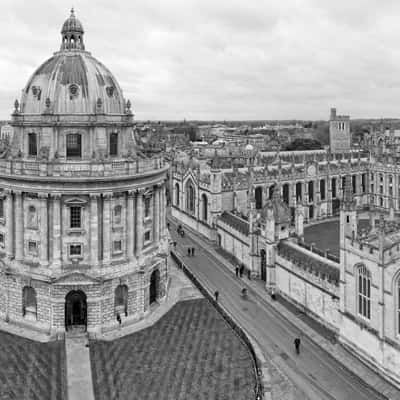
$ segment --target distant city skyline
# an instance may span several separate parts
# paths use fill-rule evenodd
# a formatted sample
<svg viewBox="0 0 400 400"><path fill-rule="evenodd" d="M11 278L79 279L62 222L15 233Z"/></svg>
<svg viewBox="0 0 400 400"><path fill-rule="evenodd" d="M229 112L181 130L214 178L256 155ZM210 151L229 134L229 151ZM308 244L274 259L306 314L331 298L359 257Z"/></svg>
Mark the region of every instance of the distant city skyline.
<svg viewBox="0 0 400 400"><path fill-rule="evenodd" d="M73 3L76 15L85 28L86 49L113 71L133 109L138 120L328 120L330 107L337 107L339 113L347 114L354 118L400 118L400 52L398 48L400 2L370 0L367 7L362 0L327 2L317 0L240 2L236 0L222 0L216 3L210 0L130 2L115 2L78 0ZM9 119L15 99L19 99L29 75L54 52L59 50L61 25L71 10L64 5L50 0L39 0L33 3L5 0L2 5L0 47L0 119Z"/></svg>

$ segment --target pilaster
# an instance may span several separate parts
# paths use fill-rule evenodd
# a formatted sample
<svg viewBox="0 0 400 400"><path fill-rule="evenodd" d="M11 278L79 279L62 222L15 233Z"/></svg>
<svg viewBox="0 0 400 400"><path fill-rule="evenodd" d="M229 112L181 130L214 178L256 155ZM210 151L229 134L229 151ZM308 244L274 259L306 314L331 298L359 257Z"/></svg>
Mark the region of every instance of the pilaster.
<svg viewBox="0 0 400 400"><path fill-rule="evenodd" d="M48 193L39 193L40 205L40 261L41 265L48 265Z"/></svg>
<svg viewBox="0 0 400 400"><path fill-rule="evenodd" d="M11 190L6 191L7 195L6 210L6 225L7 229L6 242L6 252L7 256L10 260L14 258L14 225L13 198L13 194Z"/></svg>
<svg viewBox="0 0 400 400"><path fill-rule="evenodd" d="M58 266L61 262L61 193L52 193L51 195L53 206L53 263Z"/></svg>
<svg viewBox="0 0 400 400"><path fill-rule="evenodd" d="M90 196L90 258L92 266L97 266L99 259L99 230L98 207L98 202L100 195L97 193L91 193Z"/></svg>
<svg viewBox="0 0 400 400"><path fill-rule="evenodd" d="M110 232L111 226L111 203L112 193L104 193L103 196L103 227L102 225L103 231L103 263L109 263L111 260L111 236Z"/></svg>
<svg viewBox="0 0 400 400"><path fill-rule="evenodd" d="M23 200L21 191L15 191L15 249L15 256L16 260L21 261L23 260L24 253L23 248L24 237L23 232Z"/></svg>
<svg viewBox="0 0 400 400"><path fill-rule="evenodd" d="M132 190L128 192L127 203L127 242L126 246L128 259L131 260L134 258L134 254L135 242L134 244L135 236L135 217L134 206L135 194Z"/></svg>

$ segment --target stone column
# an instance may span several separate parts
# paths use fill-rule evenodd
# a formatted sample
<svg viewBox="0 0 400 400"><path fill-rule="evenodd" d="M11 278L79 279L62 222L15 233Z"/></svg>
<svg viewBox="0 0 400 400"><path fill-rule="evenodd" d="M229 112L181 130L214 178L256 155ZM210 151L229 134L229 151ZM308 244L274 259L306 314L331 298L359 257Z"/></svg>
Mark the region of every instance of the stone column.
<svg viewBox="0 0 400 400"><path fill-rule="evenodd" d="M6 222L7 232L5 240L6 240L6 252L7 256L10 260L14 258L14 224L13 201L13 194L11 190L6 191L7 195L6 212Z"/></svg>
<svg viewBox="0 0 400 400"><path fill-rule="evenodd" d="M135 224L134 217L135 219L134 206L134 192L130 191L128 192L127 203L127 242L126 247L128 260L132 260L134 257L134 243L135 237L134 233L135 229Z"/></svg>
<svg viewBox="0 0 400 400"><path fill-rule="evenodd" d="M39 257L41 265L47 265L48 261L48 193L39 193L40 205L40 253Z"/></svg>
<svg viewBox="0 0 400 400"><path fill-rule="evenodd" d="M22 205L23 201L22 197L22 193L23 192L19 191L15 193L15 256L16 260L21 261L24 255L24 244L23 223L23 207Z"/></svg>
<svg viewBox="0 0 400 400"><path fill-rule="evenodd" d="M160 211L159 207L160 203L160 189L158 184L154 188L154 197L153 201L154 207L153 222L154 242L157 243L159 242L160 234Z"/></svg>
<svg viewBox="0 0 400 400"><path fill-rule="evenodd" d="M160 213L160 232L161 238L164 238L165 234L166 224L166 215L167 207L166 202L165 187L165 183L162 183L160 189L160 199L159 203Z"/></svg>
<svg viewBox="0 0 400 400"><path fill-rule="evenodd" d="M97 266L99 258L99 245L98 241L99 237L99 233L98 204L99 194L91 193L90 196L90 260L92 266Z"/></svg>
<svg viewBox="0 0 400 400"><path fill-rule="evenodd" d="M142 256L143 244L144 240L143 217L143 190L139 190L137 193L136 210L136 217L137 215L136 226L137 229L136 234L136 255L138 259Z"/></svg>
<svg viewBox="0 0 400 400"><path fill-rule="evenodd" d="M110 233L111 223L111 201L112 193L104 193L103 196L103 262L106 263L110 262L111 258L111 237Z"/></svg>
<svg viewBox="0 0 400 400"><path fill-rule="evenodd" d="M58 266L61 262L61 193L52 193L51 196L53 200L53 263Z"/></svg>
<svg viewBox="0 0 400 400"><path fill-rule="evenodd" d="M332 215L332 179L329 175L326 179L327 193L327 213L328 217L331 217Z"/></svg>

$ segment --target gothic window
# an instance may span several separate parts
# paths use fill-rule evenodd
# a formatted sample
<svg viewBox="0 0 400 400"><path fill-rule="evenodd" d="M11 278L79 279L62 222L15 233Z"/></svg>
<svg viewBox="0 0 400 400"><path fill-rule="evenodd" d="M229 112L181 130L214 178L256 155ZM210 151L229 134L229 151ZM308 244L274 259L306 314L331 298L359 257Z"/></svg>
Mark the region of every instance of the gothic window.
<svg viewBox="0 0 400 400"><path fill-rule="evenodd" d="M144 198L144 215L145 217L149 217L151 212L151 199L153 199L149 196Z"/></svg>
<svg viewBox="0 0 400 400"><path fill-rule="evenodd" d="M28 209L27 224L28 228L32 228L33 229L37 228L38 225L36 208L34 206L30 205Z"/></svg>
<svg viewBox="0 0 400 400"><path fill-rule="evenodd" d="M79 134L70 134L66 135L66 154L67 158L80 158L81 156L81 135Z"/></svg>
<svg viewBox="0 0 400 400"><path fill-rule="evenodd" d="M81 212L82 210L80 206L71 206L70 209L70 228L81 228Z"/></svg>
<svg viewBox="0 0 400 400"><path fill-rule="evenodd" d="M179 207L180 203L180 188L178 183L176 183L175 186L175 205Z"/></svg>
<svg viewBox="0 0 400 400"><path fill-rule="evenodd" d="M110 156L117 156L118 154L118 133L114 132L110 134L109 143L109 150Z"/></svg>
<svg viewBox="0 0 400 400"><path fill-rule="evenodd" d="M25 286L23 289L23 294L22 292L23 297L22 306L23 307L22 312L23 316L28 318L29 317L33 319L36 319L37 309L37 300L36 293L35 289L29 286Z"/></svg>
<svg viewBox="0 0 400 400"><path fill-rule="evenodd" d="M114 225L119 225L121 224L122 206L120 205L116 205L118 206L114 207L114 215L113 222L114 220Z"/></svg>
<svg viewBox="0 0 400 400"><path fill-rule="evenodd" d="M302 184L303 183L299 182L297 183L296 184L296 200L297 202L302 201Z"/></svg>
<svg viewBox="0 0 400 400"><path fill-rule="evenodd" d="M37 137L36 133L29 133L28 136L28 155L31 156L37 156Z"/></svg>
<svg viewBox="0 0 400 400"><path fill-rule="evenodd" d="M397 334L400 335L400 277L397 281Z"/></svg>
<svg viewBox="0 0 400 400"><path fill-rule="evenodd" d="M356 175L352 175L352 190L354 194L357 192L356 189Z"/></svg>
<svg viewBox="0 0 400 400"><path fill-rule="evenodd" d="M366 174L364 174L366 173L362 174L361 184L362 188L362 193L366 193Z"/></svg>
<svg viewBox="0 0 400 400"><path fill-rule="evenodd" d="M208 199L206 195L204 193L202 196L202 220L207 222L208 216Z"/></svg>
<svg viewBox="0 0 400 400"><path fill-rule="evenodd" d="M371 287L371 279L370 274L367 268L363 265L358 267L358 314L365 318L370 319L370 311L371 293L370 295Z"/></svg>
<svg viewBox="0 0 400 400"><path fill-rule="evenodd" d="M336 198L337 194L336 185L336 178L332 178L331 184L332 190L332 198Z"/></svg>
<svg viewBox="0 0 400 400"><path fill-rule="evenodd" d="M261 209L262 207L262 186L261 188L260 186L255 188L255 205L256 209Z"/></svg>
<svg viewBox="0 0 400 400"><path fill-rule="evenodd" d="M188 181L187 185L186 186L186 206L188 212L193 213L195 212L195 191L193 185L191 181Z"/></svg>
<svg viewBox="0 0 400 400"><path fill-rule="evenodd" d="M323 179L321 180L320 181L320 192L321 200L325 200L326 195L325 184L325 180Z"/></svg>
<svg viewBox="0 0 400 400"><path fill-rule="evenodd" d="M311 182L308 182L308 200L309 202L313 202L314 200L314 185L313 181L309 181Z"/></svg>
<svg viewBox="0 0 400 400"><path fill-rule="evenodd" d="M289 205L289 184L284 184L282 187L282 198L284 202L288 205Z"/></svg>
<svg viewBox="0 0 400 400"><path fill-rule="evenodd" d="M4 200L0 198L0 218L4 218Z"/></svg>

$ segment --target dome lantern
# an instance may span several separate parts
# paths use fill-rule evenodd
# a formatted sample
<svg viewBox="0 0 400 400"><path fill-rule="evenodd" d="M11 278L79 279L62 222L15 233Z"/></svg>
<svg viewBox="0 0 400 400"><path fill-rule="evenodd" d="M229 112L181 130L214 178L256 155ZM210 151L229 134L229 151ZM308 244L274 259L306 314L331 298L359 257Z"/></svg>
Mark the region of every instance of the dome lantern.
<svg viewBox="0 0 400 400"><path fill-rule="evenodd" d="M80 50L85 50L83 39L84 31L83 27L81 23L75 16L74 10L72 7L70 17L65 21L62 27L61 33L62 37L62 41L60 51Z"/></svg>

